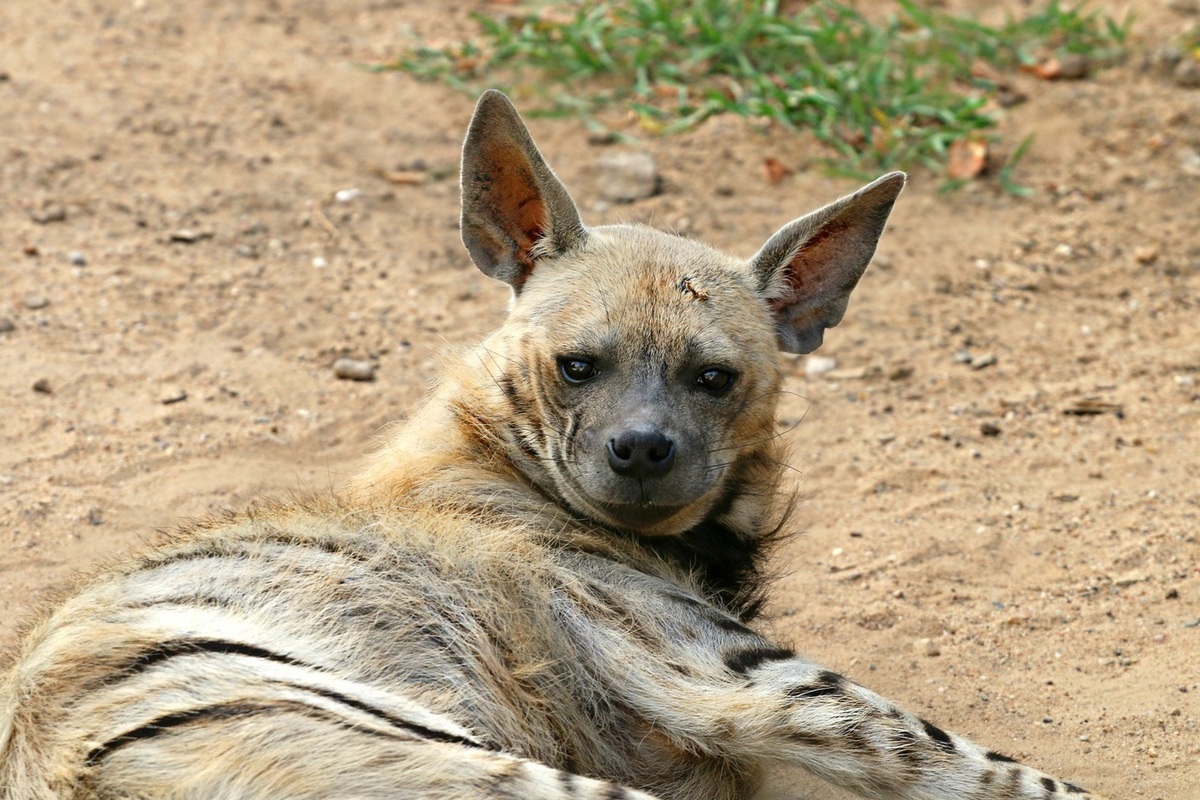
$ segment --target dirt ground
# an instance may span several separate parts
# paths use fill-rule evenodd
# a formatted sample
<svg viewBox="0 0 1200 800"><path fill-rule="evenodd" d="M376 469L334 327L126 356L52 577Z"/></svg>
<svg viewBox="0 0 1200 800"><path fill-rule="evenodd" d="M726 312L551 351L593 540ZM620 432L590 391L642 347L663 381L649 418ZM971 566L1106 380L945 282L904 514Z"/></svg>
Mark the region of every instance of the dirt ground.
<svg viewBox="0 0 1200 800"><path fill-rule="evenodd" d="M1027 200L999 194L990 183L940 195L936 176L917 170L844 323L825 338L836 369L817 375L793 359L781 423L805 498L775 598L773 630L808 654L950 728L1116 798L1200 799L1200 90L1180 88L1143 62L1198 16L1160 1L1138 3L1133 56L1083 81L1052 83L1014 76L1030 100L1007 113L1008 142L1036 133L1020 177L1037 191ZM392 55L415 34L436 41L462 36L478 3L345 1L11 0L0 5L0 523L0 641L11 642L19 621L50 587L176 519L243 504L257 495L334 487L352 472L384 423L403 418L423 396L447 350L480 337L502 317L507 290L476 272L458 241L455 163L472 100L399 74L370 74L358 65ZM854 187L814 165L821 152L809 138L721 117L682 137L645 141L663 176L662 194L627 206L601 203L593 168L604 151L576 121L535 121L533 133L591 221L649 220L747 256L782 223ZM375 382L338 381L330 365L341 354L378 362ZM798 170L776 186L762 177L768 155ZM389 171L424 171L430 179L413 185L388 181Z"/></svg>

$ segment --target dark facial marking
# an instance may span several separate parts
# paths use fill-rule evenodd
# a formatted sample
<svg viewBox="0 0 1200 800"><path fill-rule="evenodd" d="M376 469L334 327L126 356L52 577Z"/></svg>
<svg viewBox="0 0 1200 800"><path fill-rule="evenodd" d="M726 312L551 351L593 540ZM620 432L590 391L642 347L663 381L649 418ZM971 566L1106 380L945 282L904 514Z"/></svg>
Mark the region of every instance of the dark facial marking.
<svg viewBox="0 0 1200 800"><path fill-rule="evenodd" d="M994 762L1016 763L1014 759L1010 757L995 751L990 751L986 753L986 758Z"/></svg>

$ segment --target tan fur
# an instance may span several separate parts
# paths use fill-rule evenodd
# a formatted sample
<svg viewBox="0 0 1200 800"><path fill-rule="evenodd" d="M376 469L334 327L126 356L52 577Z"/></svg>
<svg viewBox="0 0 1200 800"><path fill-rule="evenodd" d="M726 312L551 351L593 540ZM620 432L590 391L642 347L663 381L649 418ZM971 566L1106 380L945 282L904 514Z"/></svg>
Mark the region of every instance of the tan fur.
<svg viewBox="0 0 1200 800"><path fill-rule="evenodd" d="M514 302L505 325L451 368L433 396L339 496L260 506L188 528L88 579L28 630L0 694L0 798L7 800L142 798L693 798L798 797L788 770L801 769L866 797L920 800L1097 798L948 733L758 635L749 626L764 589L763 566L788 510L773 422L781 378L776 350L810 351L841 318L904 179L895 174L785 227L748 263L643 226L583 229L574 207L502 94L482 97L464 151L464 239L479 268L513 286Z"/></svg>

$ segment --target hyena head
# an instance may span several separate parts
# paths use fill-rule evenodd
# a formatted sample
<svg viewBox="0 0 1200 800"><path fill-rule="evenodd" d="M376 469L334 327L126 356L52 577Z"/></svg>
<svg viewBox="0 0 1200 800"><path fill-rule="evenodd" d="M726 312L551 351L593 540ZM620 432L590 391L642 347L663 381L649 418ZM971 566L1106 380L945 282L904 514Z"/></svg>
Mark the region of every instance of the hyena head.
<svg viewBox="0 0 1200 800"><path fill-rule="evenodd" d="M509 283L514 295L508 321L476 351L484 400L467 411L529 479L577 513L607 526L646 535L679 535L714 514L734 514L743 495L761 495L777 473L774 421L781 380L778 350L806 354L821 345L824 329L841 321L850 293L866 268L905 176L896 172L779 230L748 263L687 239L642 226L616 225L586 229L569 194L544 161L506 96L491 90L478 103L464 146L462 236L473 260L484 273Z"/></svg>

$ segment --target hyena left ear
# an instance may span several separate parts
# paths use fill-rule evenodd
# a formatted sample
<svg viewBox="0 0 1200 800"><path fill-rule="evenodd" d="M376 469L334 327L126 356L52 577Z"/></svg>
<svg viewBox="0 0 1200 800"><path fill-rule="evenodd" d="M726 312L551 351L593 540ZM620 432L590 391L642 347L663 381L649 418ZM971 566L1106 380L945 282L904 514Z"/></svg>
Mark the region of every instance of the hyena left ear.
<svg viewBox="0 0 1200 800"><path fill-rule="evenodd" d="M512 103L502 92L487 90L479 99L464 143L461 176L462 200L461 234L473 261L483 273L509 283L518 294L539 259L563 253L582 241L586 235L577 210L568 193L541 156Z"/></svg>
<svg viewBox="0 0 1200 800"><path fill-rule="evenodd" d="M750 265L759 293L769 304L775 316L781 349L794 353L809 353L821 346L825 329L835 326L842 320L851 293L871 260L891 209L906 180L905 173L893 172L878 179L858 191L788 224L774 234L751 260Z"/></svg>

